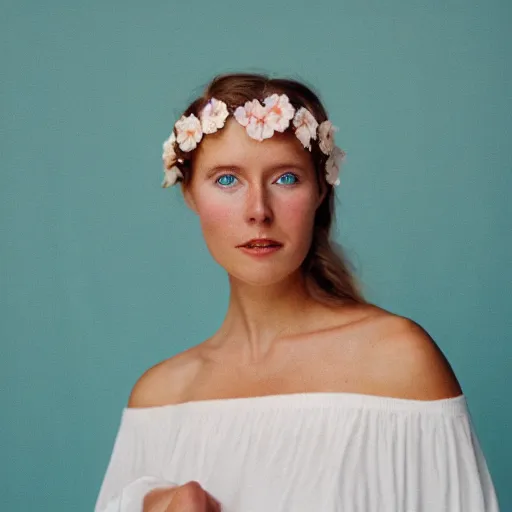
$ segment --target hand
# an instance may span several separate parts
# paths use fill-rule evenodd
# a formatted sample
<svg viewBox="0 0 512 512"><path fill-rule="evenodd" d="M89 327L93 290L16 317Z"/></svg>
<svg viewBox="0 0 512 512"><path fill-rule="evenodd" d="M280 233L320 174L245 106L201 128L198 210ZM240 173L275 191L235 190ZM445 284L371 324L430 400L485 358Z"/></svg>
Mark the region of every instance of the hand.
<svg viewBox="0 0 512 512"><path fill-rule="evenodd" d="M197 481L190 481L183 485L171 488L165 488L155 489L147 494L144 499L143 512L221 512L221 507L219 502L205 491Z"/></svg>

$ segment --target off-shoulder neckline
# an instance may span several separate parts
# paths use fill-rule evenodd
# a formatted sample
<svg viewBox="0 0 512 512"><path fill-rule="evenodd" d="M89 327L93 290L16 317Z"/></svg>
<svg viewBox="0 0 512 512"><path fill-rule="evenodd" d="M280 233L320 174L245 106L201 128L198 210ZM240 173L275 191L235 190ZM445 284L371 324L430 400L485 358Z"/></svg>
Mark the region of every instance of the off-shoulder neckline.
<svg viewBox="0 0 512 512"><path fill-rule="evenodd" d="M302 393L289 393L244 397L236 397L198 400L176 403L145 407L123 407L123 415L142 415L150 413L181 412L208 412L232 410L240 411L245 410L279 409L340 408L353 408L381 410L392 412L402 411L407 412L446 413L455 415L467 413L467 401L464 393L453 397L431 400L421 400L368 394L344 392L304 392Z"/></svg>

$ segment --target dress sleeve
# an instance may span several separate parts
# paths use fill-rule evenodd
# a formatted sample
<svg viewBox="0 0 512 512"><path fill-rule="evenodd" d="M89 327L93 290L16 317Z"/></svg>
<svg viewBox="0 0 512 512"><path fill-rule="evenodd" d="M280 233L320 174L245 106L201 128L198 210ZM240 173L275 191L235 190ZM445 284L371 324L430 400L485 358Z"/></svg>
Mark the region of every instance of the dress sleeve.
<svg viewBox="0 0 512 512"><path fill-rule="evenodd" d="M123 412L110 459L96 502L94 512L142 512L143 499L146 494L155 488L174 487L179 485L162 477L157 462L151 455L152 444L159 442L149 432L149 426L146 418L137 411L125 408Z"/></svg>
<svg viewBox="0 0 512 512"><path fill-rule="evenodd" d="M409 417L401 427L401 435L397 445L405 449L405 459L403 459L403 473L399 470L400 476L395 475L394 485L399 485L399 481L405 481L406 498L405 508L406 512L499 512L499 505L492 479L473 424L466 402L464 401L457 413L446 415L429 415L417 418ZM399 462L399 450L395 452L395 463ZM399 463L394 466L400 468Z"/></svg>

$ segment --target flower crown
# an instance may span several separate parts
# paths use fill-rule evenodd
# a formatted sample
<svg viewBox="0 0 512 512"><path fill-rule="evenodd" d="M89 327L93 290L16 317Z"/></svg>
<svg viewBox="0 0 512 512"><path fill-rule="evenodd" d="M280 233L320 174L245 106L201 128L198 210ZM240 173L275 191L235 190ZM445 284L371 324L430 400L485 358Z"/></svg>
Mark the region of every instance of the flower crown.
<svg viewBox="0 0 512 512"><path fill-rule="evenodd" d="M259 141L272 137L275 131L284 132L292 123L295 134L305 148L311 151L311 140L318 140L318 144L321 151L328 156L325 167L326 173L326 181L330 184L336 186L340 184L338 176L341 165L346 153L334 143L334 134L338 129L328 119L319 124L309 110L303 107L296 110L290 103L289 98L284 94L272 94L264 99L263 105L256 99L247 102L242 106L237 107L233 113L234 118L246 129L248 135L252 138ZM162 183L163 189L176 184L178 178L184 178L176 163L182 163L183 159L178 159L174 149L176 143L183 152L189 152L196 148L204 134L214 133L223 127L229 114L226 103L215 98L211 98L199 115L199 119L193 114L183 116L175 123L174 128L170 136L163 144L164 179Z"/></svg>

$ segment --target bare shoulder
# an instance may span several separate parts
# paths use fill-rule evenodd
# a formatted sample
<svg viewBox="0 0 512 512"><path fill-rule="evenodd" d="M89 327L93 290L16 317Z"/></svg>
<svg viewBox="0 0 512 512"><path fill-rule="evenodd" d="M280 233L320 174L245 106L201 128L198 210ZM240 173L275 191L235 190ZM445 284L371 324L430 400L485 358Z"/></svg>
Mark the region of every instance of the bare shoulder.
<svg viewBox="0 0 512 512"><path fill-rule="evenodd" d="M149 407L167 405L180 402L181 397L188 386L195 376L200 366L200 360L196 354L196 347L191 348L156 364L148 369L138 378L131 391L127 407L136 408Z"/></svg>
<svg viewBox="0 0 512 512"><path fill-rule="evenodd" d="M454 397L462 394L462 390L454 372L447 358L431 336L420 324L406 317L391 314L376 316L373 321L375 330L374 359L375 363L374 371L385 379L386 389L394 396L404 398L420 400L434 400Z"/></svg>

